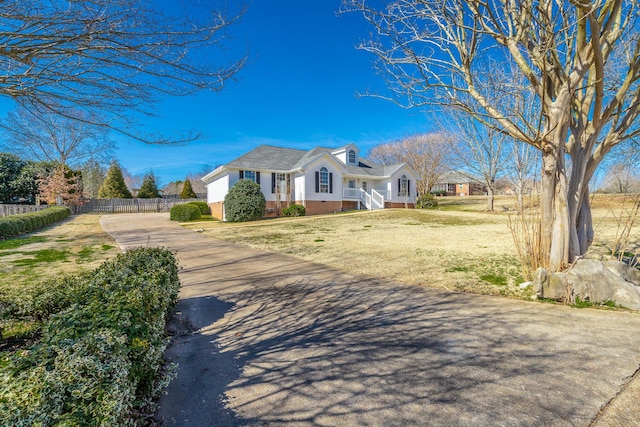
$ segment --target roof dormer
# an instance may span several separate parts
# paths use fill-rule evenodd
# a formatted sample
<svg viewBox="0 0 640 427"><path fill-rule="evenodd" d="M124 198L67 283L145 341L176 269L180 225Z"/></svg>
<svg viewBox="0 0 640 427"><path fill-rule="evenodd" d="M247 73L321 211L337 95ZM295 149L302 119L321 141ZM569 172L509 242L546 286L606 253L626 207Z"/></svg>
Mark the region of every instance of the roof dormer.
<svg viewBox="0 0 640 427"><path fill-rule="evenodd" d="M334 152L331 153L343 163L347 165L359 166L359 149L353 144L349 144L345 146L332 151Z"/></svg>

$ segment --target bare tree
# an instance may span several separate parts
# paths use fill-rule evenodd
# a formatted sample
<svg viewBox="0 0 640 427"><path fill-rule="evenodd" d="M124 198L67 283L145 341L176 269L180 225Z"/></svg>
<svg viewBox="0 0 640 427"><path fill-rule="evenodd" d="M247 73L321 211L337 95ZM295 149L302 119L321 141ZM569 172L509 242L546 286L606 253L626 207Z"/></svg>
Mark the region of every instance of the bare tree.
<svg viewBox="0 0 640 427"><path fill-rule="evenodd" d="M410 136L410 137L389 143L379 145L371 149L368 157L376 163L390 165L394 164L407 163L416 171L420 179L416 184L417 194L425 194L430 192L432 188L449 168L448 162L449 149L446 135L439 133L431 133Z"/></svg>
<svg viewBox="0 0 640 427"><path fill-rule="evenodd" d="M530 145L526 144L518 144L511 141L511 146L510 153L513 161L508 165L507 174L508 179L515 189L517 200L517 208L520 213L524 207L524 195L527 191L532 192L536 189L535 177L538 175L534 172L539 169L540 157L540 152Z"/></svg>
<svg viewBox="0 0 640 427"><path fill-rule="evenodd" d="M594 239L589 198L589 182L599 164L621 142L640 133L635 123L640 111L640 40L635 26L639 13L637 1L607 0L592 2L546 0L535 2L460 0L393 0L383 8L370 6L368 0L344 0L342 9L360 12L375 28L379 37L361 47L377 55L379 67L386 73L394 100L407 106L444 105L458 109L522 142L537 148L542 155L541 188L542 257L549 268L562 269L586 252ZM514 67L527 82L540 112L540 120L536 122L521 119L480 85L497 63ZM472 105L464 102L469 97L475 101Z"/></svg>
<svg viewBox="0 0 640 427"><path fill-rule="evenodd" d="M455 155L456 168L463 174L467 174L470 179L480 178L486 189L487 195L487 211L494 212L495 189L496 181L506 173L507 165L510 160L508 146L508 137L497 129L484 126L476 120L470 119L468 115L455 110L449 114L447 123L440 124L448 129L449 146Z"/></svg>
<svg viewBox="0 0 640 427"><path fill-rule="evenodd" d="M77 166L90 160L96 160L102 163L107 162L113 155L115 144L108 136L108 129L90 124L99 120L80 112L68 112L75 115L75 119L51 113L46 113L35 115L29 109L20 108L15 111L9 113L7 119L0 122L0 126L4 127L6 140L5 148L23 158L39 161L55 161L67 166Z"/></svg>
<svg viewBox="0 0 640 427"><path fill-rule="evenodd" d="M610 166L606 175L603 189L608 192L624 194L636 194L640 193L640 170L635 163L631 163L626 161L621 161Z"/></svg>
<svg viewBox="0 0 640 427"><path fill-rule="evenodd" d="M244 63L244 57L231 61L222 60L212 49L220 47L228 27L237 20L243 11L213 11L210 2L189 2L188 6L174 3L163 5L143 0L55 0L44 3L38 0L8 0L1 3L0 14L2 28L0 32L0 60L3 72L0 78L0 94L10 97L20 106L35 114L52 113L106 127L147 142L166 142L170 140L158 135L144 135L132 129L141 114L152 114L154 102L165 96L187 95L204 89L218 91L237 73ZM69 108L86 111L87 115L79 116L69 113ZM172 140L187 140L198 136L190 133ZM101 117L90 112L101 112Z"/></svg>

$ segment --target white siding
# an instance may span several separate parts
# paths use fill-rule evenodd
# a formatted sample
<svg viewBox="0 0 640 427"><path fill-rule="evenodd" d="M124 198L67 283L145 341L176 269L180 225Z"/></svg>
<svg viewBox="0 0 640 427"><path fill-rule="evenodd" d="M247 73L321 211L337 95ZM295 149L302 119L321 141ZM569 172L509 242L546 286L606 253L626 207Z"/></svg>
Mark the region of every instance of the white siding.
<svg viewBox="0 0 640 427"><path fill-rule="evenodd" d="M212 182L207 185L207 202L211 203L224 201L224 197L225 197L230 187L229 182L229 173L225 173Z"/></svg>
<svg viewBox="0 0 640 427"><path fill-rule="evenodd" d="M334 162L323 157L310 164L305 168L305 188L306 200L321 201L338 201L342 200L343 186L342 173L342 169ZM327 168L328 172L333 175L333 193L316 193L315 188L315 172L319 172L322 167Z"/></svg>
<svg viewBox="0 0 640 427"><path fill-rule="evenodd" d="M305 201L305 182L306 178L304 174L300 173L295 173L293 179L294 183L293 185L294 189L293 189L295 197L294 196L294 201Z"/></svg>
<svg viewBox="0 0 640 427"><path fill-rule="evenodd" d="M400 202L404 203L406 200L410 203L414 202L416 198L416 178L414 174L410 172L408 168L403 167L392 175L388 183L388 187L390 190L390 200L394 202ZM398 180L403 176L401 175L406 175L407 179L410 180L410 195L408 198L404 196L398 196Z"/></svg>

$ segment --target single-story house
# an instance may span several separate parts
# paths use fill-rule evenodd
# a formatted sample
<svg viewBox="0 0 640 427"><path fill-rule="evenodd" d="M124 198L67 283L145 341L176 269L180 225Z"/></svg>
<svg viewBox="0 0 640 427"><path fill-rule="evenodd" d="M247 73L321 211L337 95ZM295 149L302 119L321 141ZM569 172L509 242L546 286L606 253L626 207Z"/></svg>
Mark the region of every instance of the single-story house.
<svg viewBox="0 0 640 427"><path fill-rule="evenodd" d="M458 196L481 195L486 194L486 187L477 179L471 177L463 173L455 171L451 171L443 175L431 189L431 193L450 196Z"/></svg>
<svg viewBox="0 0 640 427"><path fill-rule="evenodd" d="M336 149L316 147L310 151L263 145L216 169L202 178L207 188L207 200L214 217L224 219L224 199L230 188L240 179L251 179L260 185L267 202L265 216L270 217L278 216L281 209L295 203L305 206L307 216L356 209L379 209L395 207L414 207L416 192L415 184L418 177L414 170L406 163L389 166L380 166L360 157L358 148L352 143Z"/></svg>

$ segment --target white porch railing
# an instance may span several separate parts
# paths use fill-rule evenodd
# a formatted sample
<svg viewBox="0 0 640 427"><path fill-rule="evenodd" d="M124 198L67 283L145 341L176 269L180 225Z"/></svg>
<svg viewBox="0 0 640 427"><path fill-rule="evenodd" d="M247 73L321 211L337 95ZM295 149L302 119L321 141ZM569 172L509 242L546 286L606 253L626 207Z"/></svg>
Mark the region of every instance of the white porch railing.
<svg viewBox="0 0 640 427"><path fill-rule="evenodd" d="M353 188L343 188L343 198L346 199L351 199L358 200L362 199L360 194L362 190L363 189Z"/></svg>
<svg viewBox="0 0 640 427"><path fill-rule="evenodd" d="M369 193L365 190L361 188L343 188L343 198L351 200L359 200L368 210L380 209L384 208L384 201L388 192L389 191L383 190L379 190L371 189L371 193Z"/></svg>
<svg viewBox="0 0 640 427"><path fill-rule="evenodd" d="M384 196L380 193L374 189L372 189L371 192L371 200L372 204L370 209L383 209L384 207Z"/></svg>

